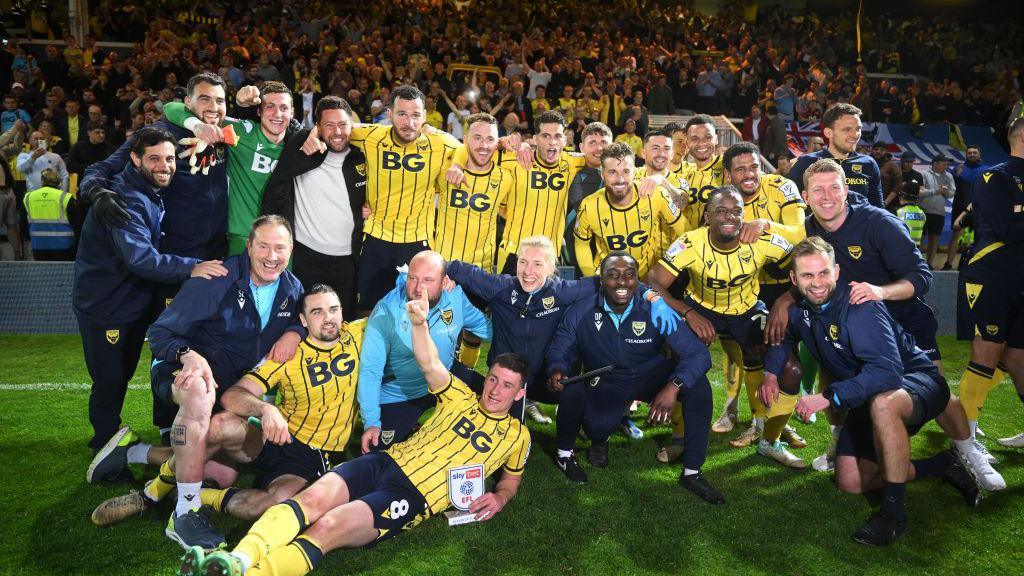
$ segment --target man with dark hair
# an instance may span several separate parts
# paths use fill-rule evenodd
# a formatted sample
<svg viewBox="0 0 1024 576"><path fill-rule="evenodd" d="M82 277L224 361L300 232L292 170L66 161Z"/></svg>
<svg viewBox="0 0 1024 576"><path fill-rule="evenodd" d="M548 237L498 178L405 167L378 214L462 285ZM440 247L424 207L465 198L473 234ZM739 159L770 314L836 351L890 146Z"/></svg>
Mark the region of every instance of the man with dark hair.
<svg viewBox="0 0 1024 576"><path fill-rule="evenodd" d="M963 224L968 207L973 202L974 190L984 172L988 170L988 166L983 163L982 156L982 148L978 145L969 145L965 152L965 161L957 166L954 176L956 188L952 204L951 219L952 232L946 247L947 253L947 259L941 270L951 270L960 249L959 242L965 228L973 226Z"/></svg>
<svg viewBox="0 0 1024 576"><path fill-rule="evenodd" d="M789 176L797 185L799 189L804 190L803 172L812 164L822 158L835 159L845 171L847 188L861 197L874 206L884 209L884 200L879 166L871 156L857 152L857 147L862 134L861 109L846 103L838 103L826 110L821 121L823 136L829 140L828 147L813 153L804 154L798 158L791 168Z"/></svg>
<svg viewBox="0 0 1024 576"><path fill-rule="evenodd" d="M78 174L80 178L88 167L109 157L117 148L107 140L107 128L103 123L90 121L87 126L88 138L80 141L73 145L67 158L68 172Z"/></svg>
<svg viewBox="0 0 1024 576"><path fill-rule="evenodd" d="M366 160L362 151L350 145L351 130L356 119L348 102L336 96L326 96L318 101L315 110L315 129L327 148L309 156L300 150L311 130L301 131L285 143L277 166L266 185L260 210L262 214L281 214L292 223L295 230L295 249L293 255L293 272L304 285L327 284L338 292L345 318L350 321L357 317L356 302L357 267L363 233L363 206L366 200Z"/></svg>
<svg viewBox="0 0 1024 576"><path fill-rule="evenodd" d="M654 326L650 303L637 291L639 272L637 260L626 252L612 251L602 261L600 270L602 293L574 304L567 312L553 338L547 357L549 387L559 394L559 409L557 417L557 464L571 482L586 483L587 477L574 456L576 438L581 426L592 443L588 453L591 465L600 469L608 466L608 438L621 420L623 409L635 399L651 402L650 422L666 423L677 401L682 402L688 427L683 453L684 468L678 483L708 502L719 504L725 500L706 480L700 471L706 457L708 433L712 412L710 384L705 374L711 367L710 353L685 323L668 335L662 335ZM588 381L562 384L578 359L585 371L611 365L613 371ZM665 345L676 355L674 362L661 354Z"/></svg>
<svg viewBox="0 0 1024 576"><path fill-rule="evenodd" d="M893 212L899 207L899 200L898 195L902 188L902 175L898 161L894 160L889 150L889 144L880 140L873 143L871 149L871 155L878 165L880 170L881 183L884 199L884 207Z"/></svg>
<svg viewBox="0 0 1024 576"><path fill-rule="evenodd" d="M227 143L228 201L227 239L229 255L240 254L245 248L245 240L252 223L259 214L264 189L275 167L294 115L292 92L283 84L276 81L266 81L260 87L246 86L238 90L236 98L242 108L259 105L259 122L224 118L223 127L232 127L227 135L220 126L208 124L194 114L181 102L168 102L162 111L168 121L191 130L198 140L194 142L196 155L201 157L201 149ZM193 171L199 166L193 165Z"/></svg>
<svg viewBox="0 0 1024 576"><path fill-rule="evenodd" d="M454 505L483 522L495 517L517 494L530 448L530 434L526 426L508 414L513 402L524 397L528 365L526 359L516 354L499 355L489 369L479 399L462 381L447 370L430 335L430 305L425 287L419 289L417 297L406 303L413 355L439 408L411 438L382 452L369 453L340 465L293 498L268 509L231 552L218 551L208 555L200 548L192 547L181 561L183 573L240 576L256 564L269 573L305 574L316 568L325 554L335 549L365 546L393 538ZM485 492L484 479L500 470L502 475L490 492ZM453 481L466 488L466 493L447 489Z"/></svg>
<svg viewBox="0 0 1024 576"><path fill-rule="evenodd" d="M704 210L711 192L724 184L724 170L721 157L717 152L718 138L714 120L706 114L698 114L687 121L684 128L686 135L688 152L695 162L684 162L681 167L681 176L689 185L689 197L684 215L691 230L704 225Z"/></svg>
<svg viewBox="0 0 1024 576"><path fill-rule="evenodd" d="M194 258L222 257L226 251L227 205L227 185L226 168L221 164L213 165L208 175L191 173L189 158L177 158L176 175L167 194L166 211L161 227L163 235L161 247L165 253ZM79 188L80 197L91 205L100 223L113 227L127 227L130 214L124 209L124 201L108 187L115 177L129 162L130 146L127 142L108 158L87 168ZM226 114L225 81L215 74L202 73L194 76L188 82L185 106L204 123L217 126ZM169 130L176 141L193 135L189 131L161 119L154 126ZM223 158L224 151L217 147L217 154ZM166 297L172 297L175 291L171 289Z"/></svg>
<svg viewBox="0 0 1024 576"><path fill-rule="evenodd" d="M130 215L127 227L109 229L98 221L94 211L87 215L82 232L82 242L76 258L72 303L79 323L86 363L93 382L89 403L89 412L94 434L88 445L95 450L101 450L120 428L120 413L128 383L136 369L147 329L155 317L156 283L179 283L193 275L208 278L225 275L226 271L219 261L202 262L194 258L162 253L162 221L164 200L176 171L175 139L168 131L157 128L146 128L137 132L129 142L131 162L113 183L114 192L123 197ZM91 467L88 476L89 481L107 480L106 474Z"/></svg>
<svg viewBox="0 0 1024 576"><path fill-rule="evenodd" d="M80 101L74 96L70 96L64 101L65 114L53 119L56 135L66 142L69 147L72 147L79 142L87 139L87 129L88 117L82 113Z"/></svg>
<svg viewBox="0 0 1024 576"><path fill-rule="evenodd" d="M363 238L357 282L359 315L368 315L378 301L394 287L398 267L408 263L415 254L428 249L433 229L433 202L436 180L460 143L447 133L422 134L421 129L426 120L425 97L416 86L402 85L391 92L387 114L391 125L375 124L356 126L351 129L350 142L366 155L366 199L370 214L363 226ZM325 151L326 145L315 128L307 139L306 152Z"/></svg>

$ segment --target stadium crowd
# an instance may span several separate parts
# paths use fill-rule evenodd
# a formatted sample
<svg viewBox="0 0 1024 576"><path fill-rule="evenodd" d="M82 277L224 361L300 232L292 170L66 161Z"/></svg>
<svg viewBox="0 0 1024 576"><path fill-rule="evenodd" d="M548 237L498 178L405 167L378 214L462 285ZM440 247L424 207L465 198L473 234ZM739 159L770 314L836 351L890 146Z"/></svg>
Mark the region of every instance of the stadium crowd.
<svg viewBox="0 0 1024 576"><path fill-rule="evenodd" d="M91 520L107 526L173 497L165 534L186 549L179 574L305 574L330 550L376 544L454 506L465 520L490 520L516 497L530 450L529 420L550 424L540 405L557 403L555 464L572 483L589 480L574 451L582 432L592 473L609 465L608 438L616 431L640 439L630 405L646 401L648 423L673 425L673 438L655 456L660 462L681 462L678 484L712 505L726 500L703 472L709 432L730 433L739 423L740 389L745 389L752 422L729 443L795 469L808 464L791 450L807 446L788 420L827 414L833 441L813 463L846 492L882 494L881 505L852 537L861 544L886 545L907 531L906 483L938 477L977 507L981 493L1007 487L976 430L985 395L1005 374L1024 387L1024 214L1019 191L1024 159L1024 117L1007 117L1020 99L1016 76L1019 25L982 23L955 29L939 19L865 18L866 62L858 65L850 18L769 11L753 26L737 4L712 18L669 4L466 3L458 7L410 0L329 16L318 3L272 9L227 2L156 19L142 9L102 3L84 43L47 44L38 59L23 42L9 45L11 91L4 95L4 222L17 245L16 206L25 205L36 257L75 258L74 304L90 378L90 483L130 480L129 464L160 467L144 488L99 504ZM943 156L923 175L857 149L863 120L917 123L936 120L1006 126L1011 161L983 167L980 148L953 172ZM961 280L959 335L973 344L959 399L943 377L935 314L921 299L931 285L938 213L961 186L968 191L954 220L976 234ZM762 154L782 162L789 153L769 151L757 119L763 113L772 122L821 120L822 147L801 156L785 174L762 173ZM125 393L147 339L152 352L153 419L165 446L146 444L120 417ZM954 448L911 461L908 439L934 419ZM725 351L726 402L714 423L708 346L718 340ZM749 141L720 147L711 115L752 116ZM256 521L230 553L207 510ZM901 76L870 81L868 71L944 78L921 89ZM980 33L1006 37L987 54L965 49ZM96 49L97 37L136 41L130 54ZM654 129L650 116L694 112L688 121ZM32 13L33 34L53 34L44 14ZM582 272L576 281L556 276L558 259ZM258 470L253 487L235 487L240 469ZM490 341L485 373L476 372L482 340ZM1024 447L1023 435L998 440L1005 447ZM353 433L361 455L345 450Z"/></svg>

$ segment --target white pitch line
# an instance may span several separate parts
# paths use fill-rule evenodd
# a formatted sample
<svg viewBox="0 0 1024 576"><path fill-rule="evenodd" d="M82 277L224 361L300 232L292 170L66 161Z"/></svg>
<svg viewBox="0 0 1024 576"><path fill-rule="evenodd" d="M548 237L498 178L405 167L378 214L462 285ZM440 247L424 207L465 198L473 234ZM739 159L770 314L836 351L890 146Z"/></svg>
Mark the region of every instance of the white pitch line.
<svg viewBox="0 0 1024 576"><path fill-rule="evenodd" d="M38 383L22 384L0 383L0 391L87 391L91 389L91 384L87 383ZM128 390L149 390L151 386L140 384L128 384Z"/></svg>

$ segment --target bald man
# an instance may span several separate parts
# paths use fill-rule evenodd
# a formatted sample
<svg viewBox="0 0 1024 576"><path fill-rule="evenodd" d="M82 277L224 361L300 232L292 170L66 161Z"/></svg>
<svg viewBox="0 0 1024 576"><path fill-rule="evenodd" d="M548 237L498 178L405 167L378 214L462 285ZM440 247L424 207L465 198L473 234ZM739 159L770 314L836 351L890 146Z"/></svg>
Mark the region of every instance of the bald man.
<svg viewBox="0 0 1024 576"><path fill-rule="evenodd" d="M414 298L421 287L425 288L430 306L427 317L430 335L446 368L452 369L458 345L459 334L465 328L483 340L491 340L491 328L484 314L472 305L460 287L447 291L443 290L447 264L441 255L434 251L424 251L415 255L409 263L407 276L376 305L368 320L361 353L359 381L357 396L364 428L362 439L362 452L382 450L407 438L421 415L435 404L435 397L429 393L425 378L414 357L411 340L411 326L406 311L406 303Z"/></svg>

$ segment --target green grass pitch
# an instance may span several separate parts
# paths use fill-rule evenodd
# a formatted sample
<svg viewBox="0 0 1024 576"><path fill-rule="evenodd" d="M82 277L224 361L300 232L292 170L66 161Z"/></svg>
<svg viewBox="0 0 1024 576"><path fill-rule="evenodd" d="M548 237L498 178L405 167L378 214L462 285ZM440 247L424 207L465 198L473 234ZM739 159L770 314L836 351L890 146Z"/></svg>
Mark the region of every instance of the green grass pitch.
<svg viewBox="0 0 1024 576"><path fill-rule="evenodd" d="M1023 412L1012 386L1006 381L990 395L981 423L1010 488L987 497L978 509L969 509L951 488L932 480L912 484L908 491L909 531L896 545L883 549L864 548L849 537L871 512L865 498L838 493L825 473L786 470L748 450L730 449L727 438L713 434L705 473L727 498L725 507L708 506L675 484L679 466L657 464L653 456L669 429L645 427L646 439L636 442L613 436L608 470L591 470L587 486L570 485L551 463L555 427L530 425L535 442L520 495L491 522L450 528L439 518L372 550L342 551L330 554L316 573L385 575L692 574L823 574L1004 575L1020 573L1024 474L1024 453L998 447L993 439L1024 430ZM85 484L84 475L88 462L87 390L23 385L88 382L78 337L0 335L0 575L171 575L182 552L161 533L170 509L166 505L104 530L92 526L88 516L100 501L128 490L126 486L106 487ZM148 388L129 391L123 417L151 442L157 438L149 424L150 396ZM966 345L944 337L940 341L951 383L957 383L970 351ZM821 421L814 425L795 424L811 445L796 452L809 460L826 448L829 428ZM933 423L913 440L914 455L929 455L949 444ZM244 534L247 525L222 515L213 519L233 544ZM715 385L716 413L722 403L720 360L716 355ZM148 385L144 362L132 384ZM136 468L137 485L156 470ZM744 403L740 420L750 419Z"/></svg>

